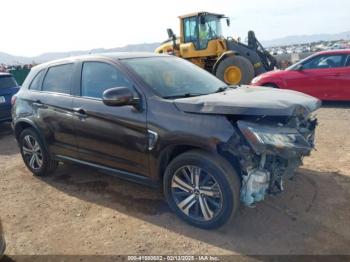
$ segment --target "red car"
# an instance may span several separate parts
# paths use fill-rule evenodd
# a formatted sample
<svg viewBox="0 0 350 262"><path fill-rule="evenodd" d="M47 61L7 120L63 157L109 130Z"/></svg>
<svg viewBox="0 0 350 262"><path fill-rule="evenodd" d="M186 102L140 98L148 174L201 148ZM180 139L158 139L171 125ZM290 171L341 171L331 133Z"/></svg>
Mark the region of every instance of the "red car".
<svg viewBox="0 0 350 262"><path fill-rule="evenodd" d="M350 101L350 49L346 50L336 50L319 52L295 64L284 70L274 71L265 73L258 76L253 79L251 84L255 86L266 86L284 89L290 89L302 92L318 98L322 100L337 100Z"/></svg>

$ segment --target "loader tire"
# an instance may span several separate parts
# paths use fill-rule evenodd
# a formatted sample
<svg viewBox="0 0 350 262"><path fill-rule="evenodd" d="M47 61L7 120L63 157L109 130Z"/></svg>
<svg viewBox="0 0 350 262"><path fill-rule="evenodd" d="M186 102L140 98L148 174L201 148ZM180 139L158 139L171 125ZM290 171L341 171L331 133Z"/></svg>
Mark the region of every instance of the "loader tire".
<svg viewBox="0 0 350 262"><path fill-rule="evenodd" d="M230 85L245 84L250 84L250 83L254 76L254 68L251 62L247 58L240 56L230 56L221 61L217 68L216 72L216 76L220 79L226 83Z"/></svg>

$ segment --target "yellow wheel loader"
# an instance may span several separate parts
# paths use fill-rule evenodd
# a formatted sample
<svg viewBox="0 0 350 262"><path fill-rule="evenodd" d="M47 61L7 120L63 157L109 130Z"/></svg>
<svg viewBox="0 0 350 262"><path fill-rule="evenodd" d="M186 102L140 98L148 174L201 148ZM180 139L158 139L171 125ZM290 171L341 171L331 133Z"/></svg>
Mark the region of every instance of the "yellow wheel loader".
<svg viewBox="0 0 350 262"><path fill-rule="evenodd" d="M199 12L186 15L180 17L180 37L176 37L171 29L167 29L169 39L161 44L155 51L157 53L169 53L188 60L212 73L222 80L231 85L242 84L249 84L252 78L267 71L273 70L276 65L276 60L257 40L253 31L248 31L248 43L246 44L232 38L233 37L223 38L222 33L221 20L226 18L227 26L229 26L230 22L229 18L221 14L217 14L206 12Z"/></svg>

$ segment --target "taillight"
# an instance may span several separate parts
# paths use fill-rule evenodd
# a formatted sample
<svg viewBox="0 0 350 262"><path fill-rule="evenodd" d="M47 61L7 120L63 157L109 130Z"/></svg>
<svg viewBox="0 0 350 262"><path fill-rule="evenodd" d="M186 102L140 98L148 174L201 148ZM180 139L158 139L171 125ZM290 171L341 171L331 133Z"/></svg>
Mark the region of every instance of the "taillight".
<svg viewBox="0 0 350 262"><path fill-rule="evenodd" d="M15 104L17 96L15 95L13 95L11 99L11 105L13 106Z"/></svg>

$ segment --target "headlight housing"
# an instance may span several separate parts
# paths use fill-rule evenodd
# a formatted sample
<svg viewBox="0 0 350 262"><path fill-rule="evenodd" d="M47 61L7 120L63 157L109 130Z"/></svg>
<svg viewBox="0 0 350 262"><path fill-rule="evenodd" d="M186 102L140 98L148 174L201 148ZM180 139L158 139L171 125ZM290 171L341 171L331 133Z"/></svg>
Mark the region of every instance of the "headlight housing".
<svg viewBox="0 0 350 262"><path fill-rule="evenodd" d="M256 153L260 155L264 153L271 154L278 154L287 158L301 154L306 155L311 151L312 147L307 140L303 135L299 133L297 129L293 128L274 126L262 125L250 122L244 121L238 121L237 124L239 128L243 135Z"/></svg>

